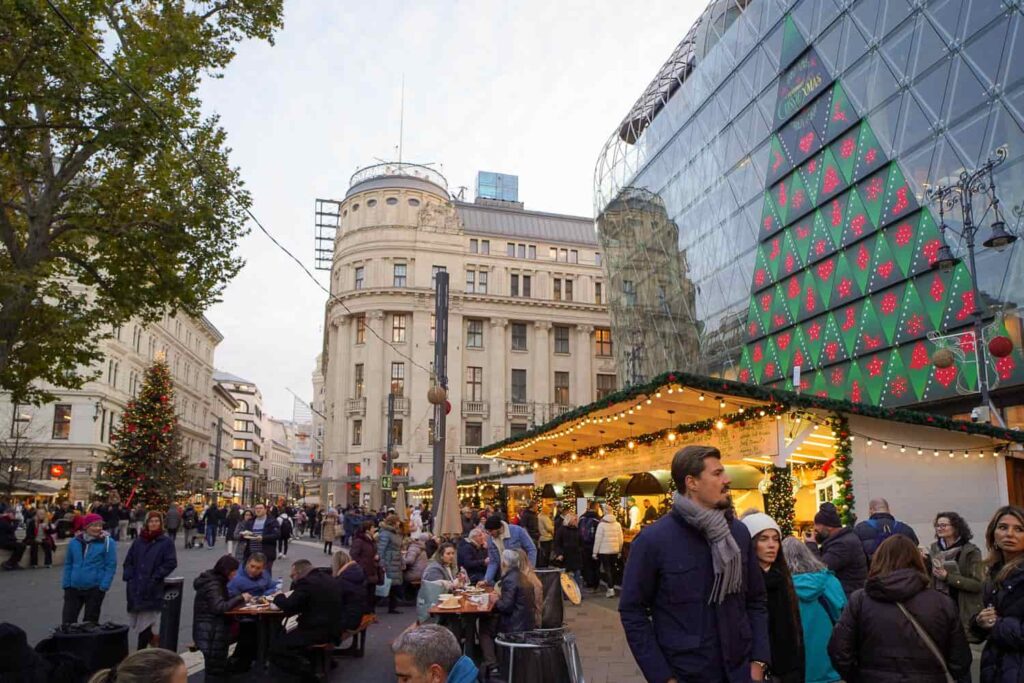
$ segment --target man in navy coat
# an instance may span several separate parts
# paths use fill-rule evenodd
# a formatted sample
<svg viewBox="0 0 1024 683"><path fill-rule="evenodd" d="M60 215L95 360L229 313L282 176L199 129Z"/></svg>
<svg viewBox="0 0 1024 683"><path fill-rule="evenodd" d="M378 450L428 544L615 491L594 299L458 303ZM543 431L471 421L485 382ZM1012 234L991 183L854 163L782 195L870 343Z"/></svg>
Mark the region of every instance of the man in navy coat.
<svg viewBox="0 0 1024 683"><path fill-rule="evenodd" d="M642 530L631 545L618 609L630 648L647 681L654 683L746 683L763 680L769 661L768 618L763 577L755 555L750 552L750 537L744 525L733 517L729 483L718 449L705 446L687 446L674 455L671 472L677 489L671 512Z"/></svg>

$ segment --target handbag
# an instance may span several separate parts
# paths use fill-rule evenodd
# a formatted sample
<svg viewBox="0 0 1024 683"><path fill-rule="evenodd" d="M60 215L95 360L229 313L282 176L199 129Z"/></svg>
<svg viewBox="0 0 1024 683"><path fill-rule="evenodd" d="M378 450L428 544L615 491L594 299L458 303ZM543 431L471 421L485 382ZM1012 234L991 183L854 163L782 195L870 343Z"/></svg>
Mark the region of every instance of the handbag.
<svg viewBox="0 0 1024 683"><path fill-rule="evenodd" d="M916 619L902 603L897 601L896 604L911 624L930 652L941 665L948 683L957 683L949 671L943 656L935 643Z"/></svg>
<svg viewBox="0 0 1024 683"><path fill-rule="evenodd" d="M375 590L375 595L378 597L386 597L389 595L392 581L390 577L385 576L382 582L378 584Z"/></svg>

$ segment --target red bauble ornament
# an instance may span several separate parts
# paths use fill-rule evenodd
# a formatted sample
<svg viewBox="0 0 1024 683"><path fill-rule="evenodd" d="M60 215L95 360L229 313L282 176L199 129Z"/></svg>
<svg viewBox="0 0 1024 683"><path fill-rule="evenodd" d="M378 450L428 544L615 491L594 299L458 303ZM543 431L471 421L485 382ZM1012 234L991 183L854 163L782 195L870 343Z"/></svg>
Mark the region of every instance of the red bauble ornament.
<svg viewBox="0 0 1024 683"><path fill-rule="evenodd" d="M988 344L989 353L996 358L1003 358L1010 355L1013 351L1013 343L1011 339L1006 336L1000 335L991 339Z"/></svg>
<svg viewBox="0 0 1024 683"><path fill-rule="evenodd" d="M169 398L165 395L161 395L160 398L160 402L163 403L167 403L168 399Z"/></svg>
<svg viewBox="0 0 1024 683"><path fill-rule="evenodd" d="M197 466L201 469L207 469L208 465L206 461L201 461Z"/></svg>

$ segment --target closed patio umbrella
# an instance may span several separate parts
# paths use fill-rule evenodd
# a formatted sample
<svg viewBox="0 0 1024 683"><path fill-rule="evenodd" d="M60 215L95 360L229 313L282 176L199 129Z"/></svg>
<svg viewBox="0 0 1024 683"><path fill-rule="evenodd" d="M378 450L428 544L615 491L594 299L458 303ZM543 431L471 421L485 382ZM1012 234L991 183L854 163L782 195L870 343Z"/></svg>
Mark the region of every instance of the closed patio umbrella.
<svg viewBox="0 0 1024 683"><path fill-rule="evenodd" d="M441 536L450 535L458 536L462 534L462 525L460 515L456 476L453 463L449 463L446 467L442 484L440 499L437 503L435 511L434 533Z"/></svg>
<svg viewBox="0 0 1024 683"><path fill-rule="evenodd" d="M396 493L395 505L396 513L400 520L407 523L409 520L407 496L404 484L399 484Z"/></svg>

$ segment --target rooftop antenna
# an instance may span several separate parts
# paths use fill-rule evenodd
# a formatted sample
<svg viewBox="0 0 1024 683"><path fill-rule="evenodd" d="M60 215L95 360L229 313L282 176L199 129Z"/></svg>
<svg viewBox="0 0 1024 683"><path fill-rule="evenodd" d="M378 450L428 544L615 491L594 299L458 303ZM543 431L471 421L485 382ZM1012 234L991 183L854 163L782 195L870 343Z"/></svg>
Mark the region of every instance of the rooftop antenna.
<svg viewBox="0 0 1024 683"><path fill-rule="evenodd" d="M398 161L400 165L402 162L402 153L404 130L404 74L403 72L401 83L400 121L400 135L398 149Z"/></svg>

